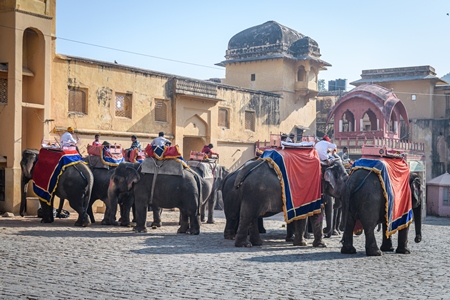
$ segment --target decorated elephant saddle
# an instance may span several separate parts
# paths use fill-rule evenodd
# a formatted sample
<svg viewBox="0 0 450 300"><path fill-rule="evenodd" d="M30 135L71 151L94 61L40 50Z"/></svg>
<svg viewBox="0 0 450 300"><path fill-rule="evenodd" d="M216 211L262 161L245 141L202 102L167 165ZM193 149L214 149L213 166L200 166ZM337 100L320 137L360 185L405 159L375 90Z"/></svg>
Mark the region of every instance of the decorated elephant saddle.
<svg viewBox="0 0 450 300"><path fill-rule="evenodd" d="M51 205L51 199L57 187L59 177L67 167L80 163L85 163L77 150L56 150L45 148L41 148L33 173L33 190L37 197L48 205Z"/></svg>
<svg viewBox="0 0 450 300"><path fill-rule="evenodd" d="M163 160L159 160L153 157L148 157L141 163L141 172L143 173L163 175L184 176L184 169L188 167L185 165L178 160L172 159Z"/></svg>
<svg viewBox="0 0 450 300"><path fill-rule="evenodd" d="M285 221L289 223L295 220L303 219L309 216L321 213L321 207L322 203L321 194L321 175L320 162L316 149L309 147L300 148L271 150L265 150L258 160L266 160L274 169L280 181L284 206Z"/></svg>
<svg viewBox="0 0 450 300"><path fill-rule="evenodd" d="M88 145L87 150L89 155L86 160L89 164L90 167L95 168L101 168L113 166L118 166L124 159L120 146L115 147L113 146L110 147L101 145L101 146Z"/></svg>
<svg viewBox="0 0 450 300"><path fill-rule="evenodd" d="M397 231L406 227L413 221L413 215L411 197L411 191L409 183L409 168L407 162L402 158L381 158L377 159L361 158L353 163L350 175L355 171L359 169L364 169L373 172L378 175L379 180L383 190L386 203L386 218L387 226L386 237L388 237ZM359 231L359 228L355 226L354 232Z"/></svg>
<svg viewBox="0 0 450 300"><path fill-rule="evenodd" d="M205 161L207 162L193 160L189 160L187 163L189 167L194 168L198 168L201 172L201 177L205 179L215 178L214 177L214 175L217 165L215 162L211 162Z"/></svg>

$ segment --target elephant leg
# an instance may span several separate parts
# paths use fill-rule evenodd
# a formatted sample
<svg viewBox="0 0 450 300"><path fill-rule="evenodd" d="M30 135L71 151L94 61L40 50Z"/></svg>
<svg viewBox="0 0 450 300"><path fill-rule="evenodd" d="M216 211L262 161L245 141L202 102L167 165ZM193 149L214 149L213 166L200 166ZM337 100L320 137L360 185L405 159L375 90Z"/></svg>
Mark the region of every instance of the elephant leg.
<svg viewBox="0 0 450 300"><path fill-rule="evenodd" d="M382 244L380 248L381 251L386 252L393 252L394 250L392 243L392 239L391 237L387 238L385 232L386 234L387 227L385 223L386 222L383 222L382 227Z"/></svg>
<svg viewBox="0 0 450 300"><path fill-rule="evenodd" d="M134 227L134 231L138 233L143 232L147 232L147 225L146 227L147 217L148 203L146 198L139 195L143 195L142 194L138 192L136 193L135 194L135 212L136 226Z"/></svg>
<svg viewBox="0 0 450 300"><path fill-rule="evenodd" d="M421 232L422 224L422 207L421 205L417 206L419 207L413 208L414 219L415 231L415 237L414 241L417 243L421 242L422 238L422 230Z"/></svg>
<svg viewBox="0 0 450 300"><path fill-rule="evenodd" d="M235 238L235 246L238 247L251 247L252 243L247 240L248 235L252 220L248 217L241 214L241 216L239 220L239 224L237 232Z"/></svg>
<svg viewBox="0 0 450 300"><path fill-rule="evenodd" d="M90 220L92 224L95 223L95 220L92 208L92 204L93 205L95 201L94 199L90 199L87 209L87 213L89 216ZM60 205L60 207L62 210L62 205ZM61 210L58 212L60 213Z"/></svg>
<svg viewBox="0 0 450 300"><path fill-rule="evenodd" d="M340 233L340 229L339 229L341 221L342 209L343 208L338 208L333 210L333 230L332 234L335 235L341 234Z"/></svg>
<svg viewBox="0 0 450 300"><path fill-rule="evenodd" d="M324 236L326 238L330 238L332 234L333 230L333 198L327 195L323 195L325 204L325 212L326 222L326 226L323 230Z"/></svg>
<svg viewBox="0 0 450 300"><path fill-rule="evenodd" d="M259 218L256 218L252 220L249 230L249 239L251 244L255 246L260 246L264 243L263 242L260 237L259 227L258 226L258 222Z"/></svg>
<svg viewBox="0 0 450 300"><path fill-rule="evenodd" d="M308 244L307 243L304 239L304 234L308 220L309 219L302 219L293 222L287 225L287 230L288 232L294 230L295 232L293 240L292 238L293 244L295 246L305 246Z"/></svg>
<svg viewBox="0 0 450 300"><path fill-rule="evenodd" d="M196 213L193 213L188 215L189 217L189 228L187 233L194 235L199 235L200 231L200 225L201 223L199 217Z"/></svg>
<svg viewBox="0 0 450 300"><path fill-rule="evenodd" d="M266 228L265 230L264 224L263 217L258 217L257 223L258 227L259 234L260 233L266 233Z"/></svg>
<svg viewBox="0 0 450 300"><path fill-rule="evenodd" d="M399 231L398 232L398 246L395 253L410 254L410 250L407 248L408 238L409 226Z"/></svg>
<svg viewBox="0 0 450 300"><path fill-rule="evenodd" d="M189 228L189 215L185 213L186 212L180 210L180 226L178 230L177 229L177 233L187 233Z"/></svg>
<svg viewBox="0 0 450 300"><path fill-rule="evenodd" d="M39 200L41 205L42 211L42 216L41 223L52 223L54 222L53 207L40 200Z"/></svg>
<svg viewBox="0 0 450 300"><path fill-rule="evenodd" d="M231 217L227 216L226 219L226 224L224 232L224 238L227 239L233 240L235 237L238 227L239 224L238 219L237 217Z"/></svg>
<svg viewBox="0 0 450 300"><path fill-rule="evenodd" d="M307 217L306 220L306 228L304 234L304 238L307 239L311 238L311 233L313 232L312 225L310 217Z"/></svg>
<svg viewBox="0 0 450 300"><path fill-rule="evenodd" d="M296 230L296 226L295 221L286 225L286 239L285 237L286 242L294 242L294 234Z"/></svg>
<svg viewBox="0 0 450 300"><path fill-rule="evenodd" d="M348 211L347 216L347 217L345 221L345 226L342 241L341 241L343 245L341 248L341 253L344 254L355 254L356 250L353 245L353 232L355 225L356 221L356 217L349 212Z"/></svg>
<svg viewBox="0 0 450 300"><path fill-rule="evenodd" d="M313 247L327 247L322 238L323 236L323 213L320 213L310 217L312 222L314 238L313 245Z"/></svg>
<svg viewBox="0 0 450 300"><path fill-rule="evenodd" d="M364 228L365 239L365 243L366 255L369 256L380 256L382 255L382 251L378 248L376 241L375 234L375 230L376 224L371 224L369 225L364 223L362 219L363 228Z"/></svg>
<svg viewBox="0 0 450 300"><path fill-rule="evenodd" d="M215 223L214 216L214 210L216 201L216 197L215 194L217 193L212 193L208 199L208 216L207 223L209 224L213 224Z"/></svg>
<svg viewBox="0 0 450 300"><path fill-rule="evenodd" d="M162 209L154 205L151 205L152 210L153 214L153 221L151 224L152 229L156 229L157 227L161 227L162 225L161 217L162 211ZM180 222L181 224L181 221Z"/></svg>
<svg viewBox="0 0 450 300"><path fill-rule="evenodd" d="M85 200L81 202L83 203L78 203L74 204L75 201L69 202L71 206L78 214L78 218L74 225L76 226L80 226L85 227L91 225L90 218L88 214L87 213L87 208L89 201L89 199L83 199Z"/></svg>
<svg viewBox="0 0 450 300"><path fill-rule="evenodd" d="M202 204L200 208L200 218L201 222L205 222L206 218L205 215L206 217L206 202Z"/></svg>

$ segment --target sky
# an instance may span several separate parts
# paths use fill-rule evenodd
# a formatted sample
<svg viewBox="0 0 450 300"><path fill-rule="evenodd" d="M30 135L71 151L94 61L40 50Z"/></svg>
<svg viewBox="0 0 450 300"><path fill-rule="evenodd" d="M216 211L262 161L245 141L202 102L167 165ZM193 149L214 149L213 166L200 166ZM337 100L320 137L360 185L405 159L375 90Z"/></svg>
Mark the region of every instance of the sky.
<svg viewBox="0 0 450 300"><path fill-rule="evenodd" d="M386 0L370 1L352 0L292 1L280 0L276 1L256 0L203 1L109 0L57 0L56 29L56 49L57 53L111 62L166 73L200 79L225 78L225 68L214 65L224 60L229 40L236 34L246 29L270 21L275 21L315 40L320 45L321 59L333 65L320 73L318 78L327 81L340 78L347 79L348 83L360 79L361 70L429 65L434 67L439 78L450 72L450 14L450 0Z"/></svg>

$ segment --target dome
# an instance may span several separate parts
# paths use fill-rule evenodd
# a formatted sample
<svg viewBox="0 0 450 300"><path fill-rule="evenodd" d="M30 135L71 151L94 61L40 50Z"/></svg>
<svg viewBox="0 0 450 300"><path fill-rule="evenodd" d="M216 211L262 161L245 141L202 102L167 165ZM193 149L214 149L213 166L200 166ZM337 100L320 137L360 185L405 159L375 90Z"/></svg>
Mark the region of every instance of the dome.
<svg viewBox="0 0 450 300"><path fill-rule="evenodd" d="M270 45L286 44L289 46L294 42L304 37L302 34L294 30L284 26L274 21L268 21L266 23L252 27L242 31L235 35L231 38L228 44L228 50L251 47L265 46Z"/></svg>

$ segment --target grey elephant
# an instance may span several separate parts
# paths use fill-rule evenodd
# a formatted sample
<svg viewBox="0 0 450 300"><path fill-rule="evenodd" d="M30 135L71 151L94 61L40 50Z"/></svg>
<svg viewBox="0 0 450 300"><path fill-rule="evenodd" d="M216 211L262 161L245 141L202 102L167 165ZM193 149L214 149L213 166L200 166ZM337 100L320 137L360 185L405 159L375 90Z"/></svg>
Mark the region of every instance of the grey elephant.
<svg viewBox="0 0 450 300"><path fill-rule="evenodd" d="M108 166L103 164L99 156L89 156L85 158L88 163L94 178L94 182L88 209L88 213L92 223L96 223L92 209L92 206L96 200L100 200L104 202L107 207L104 218L101 223L103 225L115 225L128 226L131 224L130 217L130 211L134 202L134 198L124 194L119 196L117 200L120 207L121 216L120 219L120 223L116 221L115 217L110 212L111 207L108 201L108 188L110 184L111 177L112 177L117 166Z"/></svg>
<svg viewBox="0 0 450 300"><path fill-rule="evenodd" d="M214 162L207 162L190 160L188 163L189 167L197 173L202 179L202 203L200 211L200 218L201 222L205 222L206 212L206 207L208 207L208 217L206 223L211 224L215 223L213 214L217 199L217 193L222 181L224 177L228 175L228 171L225 167L221 166Z"/></svg>
<svg viewBox="0 0 450 300"><path fill-rule="evenodd" d="M40 200L43 214L42 222L46 223L50 223L54 221L53 208L53 201L55 195L59 197L62 203L66 198L71 206L78 214L78 218L74 226L87 226L91 224L87 211L93 185L93 175L89 168L84 163L80 163L67 166L60 176L56 188L50 201L50 205L47 205L44 201ZM21 189L22 193L20 213L22 216L26 206L26 194L28 182L40 174L34 173L36 163L39 156L39 150L27 149L22 152L22 158L20 163L22 171Z"/></svg>
<svg viewBox="0 0 450 300"><path fill-rule="evenodd" d="M353 234L357 220L361 223L365 236L365 248L367 256L378 256L382 255L382 251L394 251L391 239L391 235L387 236L388 231L386 215L389 213L386 210L386 195L377 173L367 169L360 168L352 172L347 182L345 195L342 199L344 233L343 235L341 253L346 254L355 254L356 250L353 245ZM420 242L422 238L421 229L421 214L422 204L420 198L420 181L417 174L411 174L404 184L408 184L412 191L411 195L412 206L412 210L415 221L416 231L416 235L415 242ZM410 250L407 248L409 225L406 221L406 224L398 227L398 245L395 253L409 254ZM382 223L383 233L382 246L378 248L374 232L375 227ZM403 173L410 174L406 164ZM404 214L402 218L409 218L409 214Z"/></svg>
<svg viewBox="0 0 450 300"><path fill-rule="evenodd" d="M109 201L114 208L114 194L118 195L122 193L132 192L131 196L134 197L136 216L135 214L136 225L134 229L137 232L147 232L147 212L149 206L160 208L179 208L181 216L178 233L188 233L196 235L200 233L200 223L199 219L200 207L202 200L202 184L200 176L196 173L188 168L182 169L180 162L172 159L163 160L159 160L149 157L146 161L157 166L157 173L149 173L144 169L139 167L129 168L122 168L120 163L113 176L115 182L121 183L121 187L115 185L108 187ZM129 181L123 171L134 171L140 180L133 182ZM154 208L154 223L159 224L161 223L159 208L156 213Z"/></svg>
<svg viewBox="0 0 450 300"><path fill-rule="evenodd" d="M224 181L222 187L222 191L224 203L224 211L226 215L227 221L226 227L224 233L225 238L232 238L234 234L236 226L238 226L237 232L235 238L235 246L240 247L248 247L262 244L257 223L260 216L266 216L275 214L283 211L282 191L279 178L274 170L268 162L259 160L247 163L239 172L235 172L229 175ZM347 177L347 174L340 160L336 160L327 170L324 175L326 187L323 190L332 195L339 198L343 191ZM314 229L314 237L313 246L318 247L326 246L322 239L322 214L316 214L310 217L312 221ZM304 233L306 226L306 219L302 219L293 222L295 234L293 244L301 246L307 245L304 239ZM246 238L249 234L249 240Z"/></svg>

